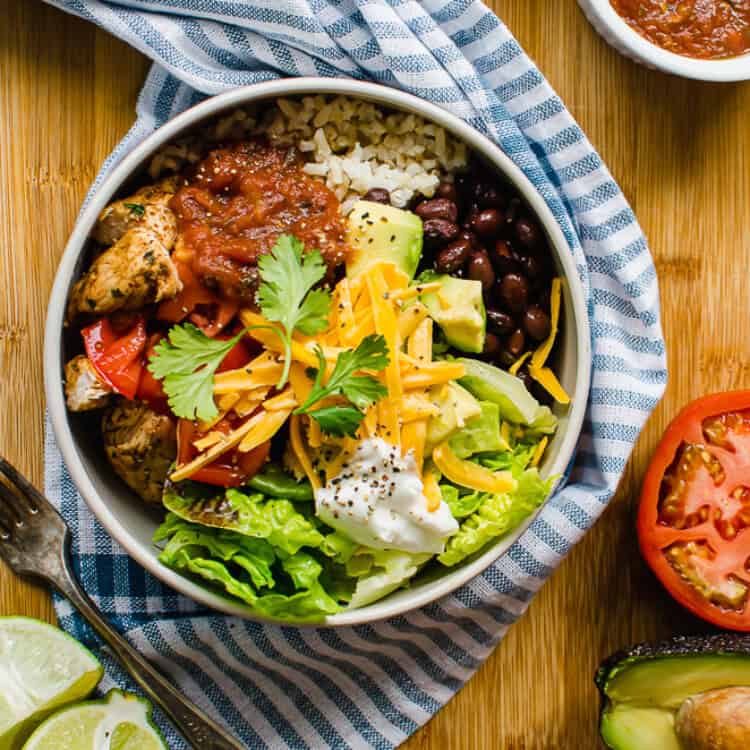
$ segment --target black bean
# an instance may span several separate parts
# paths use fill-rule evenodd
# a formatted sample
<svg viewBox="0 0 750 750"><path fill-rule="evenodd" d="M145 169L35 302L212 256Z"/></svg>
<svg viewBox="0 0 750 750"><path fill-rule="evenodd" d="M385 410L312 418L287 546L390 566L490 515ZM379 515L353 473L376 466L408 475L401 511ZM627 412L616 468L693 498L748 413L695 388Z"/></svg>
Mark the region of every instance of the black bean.
<svg viewBox="0 0 750 750"><path fill-rule="evenodd" d="M383 188L372 188L363 196L363 200L389 205L390 205L391 199L389 191Z"/></svg>
<svg viewBox="0 0 750 750"><path fill-rule="evenodd" d="M504 336L509 335L514 329L516 324L513 318L505 312L492 308L487 308L486 313L490 328L499 335Z"/></svg>
<svg viewBox="0 0 750 750"><path fill-rule="evenodd" d="M535 254L531 254L521 259L521 265L528 278L532 280L539 278L545 273L545 268L543 263L539 257Z"/></svg>
<svg viewBox="0 0 750 750"><path fill-rule="evenodd" d="M536 341L544 341L548 336L551 329L551 323L550 318L544 310L537 305L531 305L526 310L523 316L523 326L527 334Z"/></svg>
<svg viewBox="0 0 750 750"><path fill-rule="evenodd" d="M481 194L478 198L481 208L494 208L503 209L507 204L507 198L497 187L490 185L492 186L486 186Z"/></svg>
<svg viewBox="0 0 750 750"><path fill-rule="evenodd" d="M500 282L499 287L500 298L508 309L514 313L522 313L528 303L529 285L525 276L517 273L509 273L504 276Z"/></svg>
<svg viewBox="0 0 750 750"><path fill-rule="evenodd" d="M495 237L500 230L502 218L498 209L485 209L476 214L472 222L472 229L479 235L486 238Z"/></svg>
<svg viewBox="0 0 750 750"><path fill-rule="evenodd" d="M436 197L446 199L457 203L459 198L458 191L456 186L453 182L442 181L438 186L435 193Z"/></svg>
<svg viewBox="0 0 750 750"><path fill-rule="evenodd" d="M501 342L498 336L490 332L488 332L485 337L485 341L482 354L489 358L495 358L501 352Z"/></svg>
<svg viewBox="0 0 750 750"><path fill-rule="evenodd" d="M529 219L525 217L519 217L514 224L514 229L515 235L519 243L524 247L531 249L535 248L540 244L542 237L541 233L537 225Z"/></svg>
<svg viewBox="0 0 750 750"><path fill-rule="evenodd" d="M457 238L465 240L470 243L473 250L479 247L479 241L475 233L467 229L461 229Z"/></svg>
<svg viewBox="0 0 750 750"><path fill-rule="evenodd" d="M506 340L505 345L509 353L517 358L523 353L525 346L525 336L523 331L518 327Z"/></svg>
<svg viewBox="0 0 750 750"><path fill-rule="evenodd" d="M507 224L513 224L517 217L521 206L521 202L519 198L515 197L510 200L505 216L505 220Z"/></svg>
<svg viewBox="0 0 750 750"><path fill-rule="evenodd" d="M503 275L521 270L520 265L515 255L507 241L500 239L490 246L490 257L498 274Z"/></svg>
<svg viewBox="0 0 750 750"><path fill-rule="evenodd" d="M517 357L512 354L506 347L507 346L502 346L499 353L496 358L496 362L498 362L501 366L505 367L509 367L516 361Z"/></svg>
<svg viewBox="0 0 750 750"><path fill-rule="evenodd" d="M485 250L480 250L472 253L467 268L467 275L469 279L481 281L483 291L487 291L491 289L495 282L495 273L492 267L488 254Z"/></svg>
<svg viewBox="0 0 750 750"><path fill-rule="evenodd" d="M447 199L441 198L435 198L419 203L414 212L424 220L433 219L442 219L454 223L458 220L458 211L456 203Z"/></svg>
<svg viewBox="0 0 750 750"><path fill-rule="evenodd" d="M468 258L471 251L471 245L466 239L458 239L444 248L436 255L434 263L435 270L441 273L453 273L459 270L464 264Z"/></svg>
<svg viewBox="0 0 750 750"><path fill-rule="evenodd" d="M427 219L423 225L423 232L425 241L430 245L434 247L438 247L444 245L458 237L459 229L458 225L449 221L442 219Z"/></svg>

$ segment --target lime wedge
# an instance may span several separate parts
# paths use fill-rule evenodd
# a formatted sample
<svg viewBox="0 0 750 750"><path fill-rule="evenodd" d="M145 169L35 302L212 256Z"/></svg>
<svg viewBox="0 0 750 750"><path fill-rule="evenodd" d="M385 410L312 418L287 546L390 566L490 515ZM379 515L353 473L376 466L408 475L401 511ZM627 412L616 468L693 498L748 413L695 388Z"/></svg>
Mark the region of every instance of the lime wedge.
<svg viewBox="0 0 750 750"><path fill-rule="evenodd" d="M86 702L62 709L45 720L34 732L23 747L23 750L168 750L163 738L151 721L151 706L145 699L117 690L111 690L104 699Z"/></svg>
<svg viewBox="0 0 750 750"><path fill-rule="evenodd" d="M41 621L23 617L0 617L0 750L17 750L40 722L53 711L72 702L86 698L100 681L103 671L101 664L85 647L59 629Z"/></svg>

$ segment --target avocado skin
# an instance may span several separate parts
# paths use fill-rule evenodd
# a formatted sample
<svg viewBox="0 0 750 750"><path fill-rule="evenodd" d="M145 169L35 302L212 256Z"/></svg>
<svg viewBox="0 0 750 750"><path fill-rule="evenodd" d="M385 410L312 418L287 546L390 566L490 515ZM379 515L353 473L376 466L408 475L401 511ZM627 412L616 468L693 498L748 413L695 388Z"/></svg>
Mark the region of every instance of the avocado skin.
<svg viewBox="0 0 750 750"><path fill-rule="evenodd" d="M744 635L728 633L721 633L712 635L680 636L659 642L644 642L616 652L602 662L594 677L595 683L600 692L603 702L607 700L605 692L606 685L613 672L635 662L656 657L707 654L740 654L750 656L750 635Z"/></svg>

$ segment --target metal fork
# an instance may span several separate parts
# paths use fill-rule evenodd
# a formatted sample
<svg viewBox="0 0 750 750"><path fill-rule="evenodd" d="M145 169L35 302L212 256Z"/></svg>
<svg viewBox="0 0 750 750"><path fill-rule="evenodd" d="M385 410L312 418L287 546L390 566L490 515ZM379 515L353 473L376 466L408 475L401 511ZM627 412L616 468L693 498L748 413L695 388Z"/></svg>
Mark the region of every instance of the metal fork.
<svg viewBox="0 0 750 750"><path fill-rule="evenodd" d="M70 533L65 521L46 498L4 458L0 455L0 555L16 574L44 580L70 601L109 647L142 690L170 719L192 747L202 750L243 750L244 746L232 737L188 700L118 633L108 624L76 580L69 559Z"/></svg>

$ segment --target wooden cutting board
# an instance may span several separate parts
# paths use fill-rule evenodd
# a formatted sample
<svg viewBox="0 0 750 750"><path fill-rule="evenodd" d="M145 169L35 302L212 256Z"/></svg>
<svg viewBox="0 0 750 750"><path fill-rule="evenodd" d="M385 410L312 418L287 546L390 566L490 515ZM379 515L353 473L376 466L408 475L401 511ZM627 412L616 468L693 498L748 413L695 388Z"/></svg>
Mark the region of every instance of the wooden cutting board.
<svg viewBox="0 0 750 750"><path fill-rule="evenodd" d="M645 70L620 57L590 29L574 0L496 0L492 4L561 95L620 182L650 240L660 276L671 372L667 395L640 440L618 494L604 516L544 588L521 621L458 697L405 746L410 749L586 750L597 747L597 697L591 679L600 658L632 641L707 629L671 603L651 577L637 554L632 522L640 479L660 432L682 403L707 391L750 386L747 274L750 263L750 84L712 85L681 80ZM0 290L0 451L41 485L43 432L42 339L46 302L58 261L85 192L107 154L132 124L136 97L148 67L145 58L93 26L40 3L23 0L0 0ZM0 569L0 612L53 618L47 594Z"/></svg>

